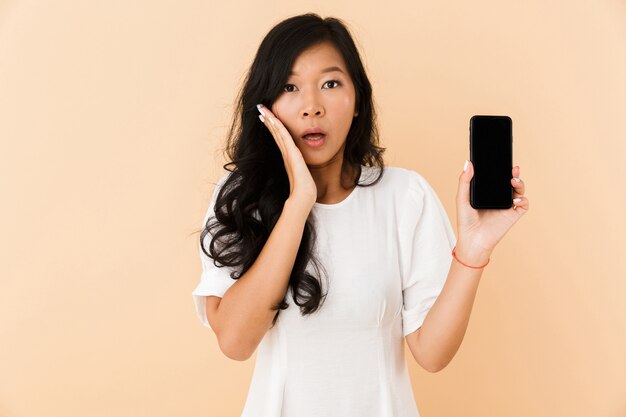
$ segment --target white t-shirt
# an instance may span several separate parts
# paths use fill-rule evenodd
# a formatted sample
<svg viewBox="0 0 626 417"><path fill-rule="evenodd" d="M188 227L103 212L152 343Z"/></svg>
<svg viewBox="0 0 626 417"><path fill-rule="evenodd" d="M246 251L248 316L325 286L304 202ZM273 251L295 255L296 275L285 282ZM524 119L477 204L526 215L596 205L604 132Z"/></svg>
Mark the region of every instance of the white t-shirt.
<svg viewBox="0 0 626 417"><path fill-rule="evenodd" d="M452 260L451 252L456 243L456 238L445 209L432 187L419 173L401 167L387 167L379 183L370 187L356 187L347 198L336 204L315 203L310 215L315 216L318 258L326 270L328 281L322 279L322 291L329 294L318 312L303 317L288 290L286 300L290 307L280 311L276 324L265 335L258 347L254 371L242 417L419 417L405 358L404 337L419 328L444 285ZM200 250L203 270L200 282L192 293L199 318L210 329L205 310L205 295L222 296L235 281L230 278L228 268L217 268L210 259ZM377 177L379 168L362 166L360 182L369 184ZM228 171L219 181L203 223L211 215L218 190L230 173Z"/></svg>

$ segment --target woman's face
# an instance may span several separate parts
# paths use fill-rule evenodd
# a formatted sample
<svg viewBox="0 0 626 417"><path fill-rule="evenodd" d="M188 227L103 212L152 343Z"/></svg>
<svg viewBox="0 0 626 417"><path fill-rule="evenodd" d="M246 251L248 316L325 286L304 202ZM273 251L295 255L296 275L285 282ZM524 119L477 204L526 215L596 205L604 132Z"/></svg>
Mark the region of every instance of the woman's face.
<svg viewBox="0 0 626 417"><path fill-rule="evenodd" d="M347 135L353 119L356 115L355 104L355 89L340 52L330 42L324 42L303 51L295 60L289 77L281 93L270 109L285 126L291 135L296 145L300 149L307 164L312 165L323 164L336 159L343 160L343 152ZM303 138L305 130L311 128L319 128L327 133L321 146L314 147L307 144Z"/></svg>

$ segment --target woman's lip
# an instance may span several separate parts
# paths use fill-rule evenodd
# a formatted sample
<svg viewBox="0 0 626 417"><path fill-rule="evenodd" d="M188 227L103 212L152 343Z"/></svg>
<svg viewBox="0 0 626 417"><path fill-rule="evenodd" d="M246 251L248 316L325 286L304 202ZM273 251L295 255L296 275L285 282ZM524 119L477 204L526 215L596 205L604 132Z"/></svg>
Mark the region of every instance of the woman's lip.
<svg viewBox="0 0 626 417"><path fill-rule="evenodd" d="M326 138L325 134L321 139L313 140L311 140L303 138L304 143L309 146L315 148L322 146L325 142Z"/></svg>
<svg viewBox="0 0 626 417"><path fill-rule="evenodd" d="M311 128L309 129L308 129L303 132L303 136L309 134L321 134L325 135L328 133L319 128Z"/></svg>

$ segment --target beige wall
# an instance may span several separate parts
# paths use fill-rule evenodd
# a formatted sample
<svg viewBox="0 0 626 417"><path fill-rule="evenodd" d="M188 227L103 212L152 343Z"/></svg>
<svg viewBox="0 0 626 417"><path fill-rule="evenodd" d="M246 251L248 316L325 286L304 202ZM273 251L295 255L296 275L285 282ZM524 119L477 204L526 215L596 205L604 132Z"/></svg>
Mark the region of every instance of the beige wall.
<svg viewBox="0 0 626 417"><path fill-rule="evenodd" d="M214 335L195 318L191 293L200 275L196 233L224 161L219 153L238 87L262 37L279 19L309 11L342 18L352 27L373 83L388 165L418 170L434 185L454 225L456 184L468 152L468 120L474 114L505 114L513 117L515 165L519 163L532 208L498 245L483 275L465 340L453 362L439 374L428 374L407 353L418 405L423 417L626 416L626 292L624 243L626 195L622 170L626 149L626 4L622 1L512 1L352 2L337 6L337 1L295 2L108 1L6 1L0 2L0 233L0 417L239 416L244 402L255 360L235 363L221 354Z"/></svg>

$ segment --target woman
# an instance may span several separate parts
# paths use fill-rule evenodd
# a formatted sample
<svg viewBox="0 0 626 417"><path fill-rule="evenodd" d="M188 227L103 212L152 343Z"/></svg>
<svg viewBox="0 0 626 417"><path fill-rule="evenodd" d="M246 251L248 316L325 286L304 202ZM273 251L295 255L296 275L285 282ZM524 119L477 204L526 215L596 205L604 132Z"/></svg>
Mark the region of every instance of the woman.
<svg viewBox="0 0 626 417"><path fill-rule="evenodd" d="M458 242L444 208L430 184L417 172L402 168L384 166L376 128L371 86L352 38L342 21L307 13L278 23L263 39L238 99L235 121L229 133L229 156L235 168L220 179L207 213L200 243L203 274L193 294L199 318L216 333L221 350L231 359L246 360L259 348L254 374L242 416L268 417L377 416L418 416L404 354L404 337L417 363L435 373L447 365L462 342L482 270L499 239L529 209L522 181L510 180L520 201L510 210L474 210L469 203L469 183L474 169L468 161L459 179L457 202ZM513 168L512 177L519 176L519 167Z"/></svg>

